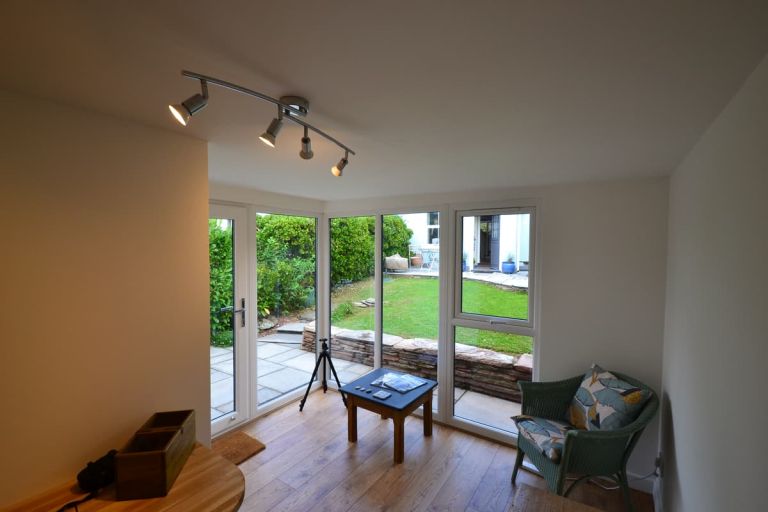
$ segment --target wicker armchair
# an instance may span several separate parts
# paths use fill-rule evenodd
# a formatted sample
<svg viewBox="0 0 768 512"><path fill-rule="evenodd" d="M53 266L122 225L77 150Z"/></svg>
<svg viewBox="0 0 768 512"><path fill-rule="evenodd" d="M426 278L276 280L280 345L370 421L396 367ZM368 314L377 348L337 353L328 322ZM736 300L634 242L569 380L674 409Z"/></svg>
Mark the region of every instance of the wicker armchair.
<svg viewBox="0 0 768 512"><path fill-rule="evenodd" d="M633 449L644 429L656 413L659 403L656 393L643 383L617 372L612 372L615 376L635 386L648 390L652 394L633 423L619 429L598 431L576 430L567 431L560 460L554 463L523 435L518 436L518 449L512 477L513 485L525 454L545 478L550 491L565 497L577 484L590 477L597 476L607 477L617 482L622 490L627 510L634 510L631 502L626 470L626 465ZM566 380L551 382L518 382L522 393L522 414L563 422L567 410L584 377L580 375ZM565 484L568 473L580 475L566 491Z"/></svg>

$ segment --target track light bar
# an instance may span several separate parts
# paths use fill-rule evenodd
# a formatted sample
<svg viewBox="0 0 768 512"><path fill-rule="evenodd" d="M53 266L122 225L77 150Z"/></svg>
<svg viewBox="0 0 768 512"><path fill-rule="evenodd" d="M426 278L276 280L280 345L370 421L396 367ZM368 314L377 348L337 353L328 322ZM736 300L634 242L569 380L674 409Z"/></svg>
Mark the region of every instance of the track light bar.
<svg viewBox="0 0 768 512"><path fill-rule="evenodd" d="M287 119L304 127L304 135L301 140L301 146L300 157L307 160L313 158L313 153L308 131L311 130L344 150L345 155L332 170L333 176L341 176L344 168L348 163L349 154L355 155L355 152L338 140L303 120L298 118L306 116L309 110L309 103L306 99L296 96L286 96L276 99L262 93L228 82L212 77L184 70L180 73L186 77L199 80L201 84L202 94L196 94L179 104L169 105L169 110L177 121L184 126L188 125L189 118L207 106L208 96L207 84L212 84L273 103L278 106L278 117L273 119L266 131L260 136L260 140L271 147L275 147L277 135L281 128L283 119Z"/></svg>

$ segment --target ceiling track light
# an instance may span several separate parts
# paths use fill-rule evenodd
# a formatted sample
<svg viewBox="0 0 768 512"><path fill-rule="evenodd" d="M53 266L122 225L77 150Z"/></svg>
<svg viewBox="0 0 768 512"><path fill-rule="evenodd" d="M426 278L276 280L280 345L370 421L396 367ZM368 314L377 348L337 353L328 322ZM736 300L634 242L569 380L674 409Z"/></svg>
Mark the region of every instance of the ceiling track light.
<svg viewBox="0 0 768 512"><path fill-rule="evenodd" d="M262 142L271 147L275 147L277 136L282 126L283 118L303 126L304 134L301 140L301 150L299 154L302 159L308 160L312 158L314 154L312 150L309 129L344 150L344 156L331 171L333 175L339 177L348 163L349 154L355 155L354 151L330 135L299 118L307 116L309 109L309 102L304 98L297 96L286 96L276 99L262 93L248 89L226 81L192 72L183 70L181 75L200 81L202 94L196 94L179 104L169 105L169 110L177 121L184 126L188 124L190 117L206 107L208 100L208 93L207 84L212 84L273 103L278 106L278 116L274 118L265 132L259 137Z"/></svg>

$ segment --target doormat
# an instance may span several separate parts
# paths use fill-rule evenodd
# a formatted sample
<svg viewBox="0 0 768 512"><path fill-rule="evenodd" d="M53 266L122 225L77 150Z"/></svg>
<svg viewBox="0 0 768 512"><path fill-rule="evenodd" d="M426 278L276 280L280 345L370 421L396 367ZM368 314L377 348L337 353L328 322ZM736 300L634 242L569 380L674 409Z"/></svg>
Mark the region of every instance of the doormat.
<svg viewBox="0 0 768 512"><path fill-rule="evenodd" d="M261 451L265 449L265 445L244 432L240 431L236 431L227 434L217 439L212 442L212 450L233 463L238 465Z"/></svg>

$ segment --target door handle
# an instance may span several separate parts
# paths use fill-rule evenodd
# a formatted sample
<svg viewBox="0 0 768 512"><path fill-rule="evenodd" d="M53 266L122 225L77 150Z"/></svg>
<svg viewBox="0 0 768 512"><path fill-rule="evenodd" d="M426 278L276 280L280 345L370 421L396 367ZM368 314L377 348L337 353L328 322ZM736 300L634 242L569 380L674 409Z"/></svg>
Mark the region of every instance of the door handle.
<svg viewBox="0 0 768 512"><path fill-rule="evenodd" d="M233 314L241 313L241 327L245 327L246 325L246 302L245 298L241 298L241 308L239 309L235 309L233 310Z"/></svg>
<svg viewBox="0 0 768 512"><path fill-rule="evenodd" d="M245 327L246 323L246 302L245 298L241 298L241 309L235 309L234 306L230 306L224 307L219 309L219 312L232 312L234 316L234 314L240 313L242 314L241 319L241 327Z"/></svg>

